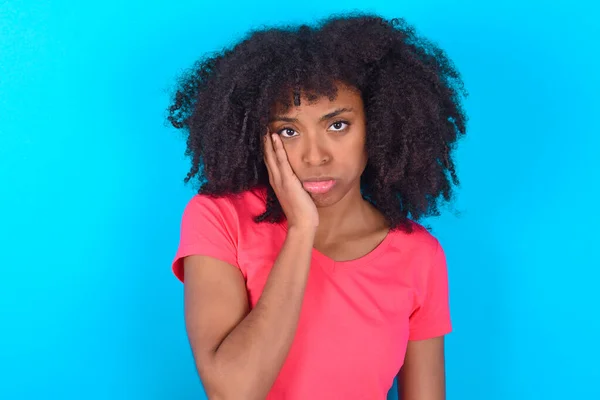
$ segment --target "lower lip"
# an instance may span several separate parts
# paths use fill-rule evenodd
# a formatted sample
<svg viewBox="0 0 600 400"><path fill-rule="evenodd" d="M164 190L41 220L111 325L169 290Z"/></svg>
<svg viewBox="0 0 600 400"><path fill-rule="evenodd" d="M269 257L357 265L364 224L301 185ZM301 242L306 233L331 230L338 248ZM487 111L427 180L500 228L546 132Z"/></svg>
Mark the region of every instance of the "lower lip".
<svg viewBox="0 0 600 400"><path fill-rule="evenodd" d="M335 180L327 180L329 181L309 182L304 182L303 185L304 188L307 192L315 194L322 194L327 192L332 189L335 184Z"/></svg>

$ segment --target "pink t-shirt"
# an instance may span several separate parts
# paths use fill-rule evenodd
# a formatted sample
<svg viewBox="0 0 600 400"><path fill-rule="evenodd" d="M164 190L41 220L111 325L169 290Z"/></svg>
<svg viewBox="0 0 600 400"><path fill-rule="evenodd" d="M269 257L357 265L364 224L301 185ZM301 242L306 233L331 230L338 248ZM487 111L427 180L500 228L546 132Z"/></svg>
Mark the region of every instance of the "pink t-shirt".
<svg viewBox="0 0 600 400"><path fill-rule="evenodd" d="M448 296L448 283L445 255L438 241L421 225L414 223L414 231L411 235L400 231L391 231L379 246L365 256L352 261L336 262L313 248L312 261L296 335L286 360L267 398L271 400L368 399L385 399L403 362L408 340L421 340L446 334L451 331ZM251 308L256 305L286 235L286 224L255 223L252 218L264 211L264 191L257 190L223 198L213 198L202 195L194 196L185 209L182 220L180 243L172 266L174 274L183 281L183 257L196 254L211 256L229 263L239 269L245 279Z"/></svg>

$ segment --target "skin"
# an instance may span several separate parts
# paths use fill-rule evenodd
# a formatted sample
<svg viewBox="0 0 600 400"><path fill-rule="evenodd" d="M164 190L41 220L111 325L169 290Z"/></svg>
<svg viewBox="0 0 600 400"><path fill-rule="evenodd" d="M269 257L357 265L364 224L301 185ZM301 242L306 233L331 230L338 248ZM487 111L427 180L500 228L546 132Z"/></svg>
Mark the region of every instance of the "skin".
<svg viewBox="0 0 600 400"><path fill-rule="evenodd" d="M293 172L302 183L317 177L325 176L335 178L336 184L327 194L310 194L318 210L320 222L316 233L314 247L318 250L336 260L340 261L358 258L374 249L387 236L388 228L385 219L373 206L362 198L360 191L360 178L367 164L367 157L365 148L366 132L366 121L363 102L359 92L341 85L336 99L332 102L325 97L310 105L306 99L301 104L285 114L276 106L268 130L280 136Z"/></svg>
<svg viewBox="0 0 600 400"><path fill-rule="evenodd" d="M340 84L337 98L332 101L324 97L311 104L304 98L300 106L284 111L275 104L264 141L265 159L271 183L288 221L287 237L273 266L262 294L256 306L250 311L244 280L238 269L222 261L202 256L191 256L184 259L185 281L185 315L188 334L200 376L209 399L264 399L272 386L290 348L296 329L310 265L312 247L335 260L342 261L359 258L374 249L390 231L384 217L360 195L360 177L367 163L365 147L366 125L363 102L359 92ZM409 343L404 366L399 373L401 399L406 400L445 400L444 346L443 337ZM325 194L310 194L302 187L305 182L324 176L334 178L335 186Z"/></svg>

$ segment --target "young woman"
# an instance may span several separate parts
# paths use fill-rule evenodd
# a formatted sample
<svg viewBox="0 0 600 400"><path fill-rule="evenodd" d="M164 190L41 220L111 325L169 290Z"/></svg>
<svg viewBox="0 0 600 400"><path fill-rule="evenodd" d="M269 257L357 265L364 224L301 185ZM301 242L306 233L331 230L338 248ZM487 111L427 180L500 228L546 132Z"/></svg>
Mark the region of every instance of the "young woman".
<svg viewBox="0 0 600 400"><path fill-rule="evenodd" d="M439 214L439 203L451 200L452 186L458 184L451 152L459 136L465 133L465 117L459 100L464 93L459 75L442 50L420 37L402 20L388 20L367 14L331 17L314 26L286 27L254 31L232 48L206 57L182 77L169 110L171 124L187 132L187 152L193 163L185 182L199 177L200 189L183 211L180 242L173 266L174 274L184 282L186 327L199 375L209 399L315 400L320 399L385 399L396 375L399 379L399 391L403 400L440 400L445 399L444 336L451 331L446 260L438 240L417 222L421 217Z"/></svg>

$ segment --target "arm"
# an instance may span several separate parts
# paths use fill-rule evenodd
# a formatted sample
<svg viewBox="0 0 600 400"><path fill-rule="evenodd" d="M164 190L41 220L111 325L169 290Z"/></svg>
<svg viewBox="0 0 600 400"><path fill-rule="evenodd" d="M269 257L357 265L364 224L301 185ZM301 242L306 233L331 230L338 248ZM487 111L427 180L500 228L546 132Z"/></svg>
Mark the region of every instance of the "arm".
<svg viewBox="0 0 600 400"><path fill-rule="evenodd" d="M184 261L185 275L185 306L186 324L199 375L209 399L258 399L265 398L279 372L291 345L297 325L309 269L314 232L290 230L283 246L269 276L263 292L255 308L250 313L243 277L238 269L222 261L202 256L190 256Z"/></svg>
<svg viewBox="0 0 600 400"><path fill-rule="evenodd" d="M444 336L434 338L415 341L409 341L405 358L404 364L398 375L398 394L400 400L446 400L445 387L445 367L444 344Z"/></svg>
<svg viewBox="0 0 600 400"><path fill-rule="evenodd" d="M445 254L438 241L428 263L429 267L421 269L423 274L416 284L420 295L417 300L416 307L409 319L409 339L404 363L398 375L398 384L400 400L445 400L445 360L444 347L445 335L451 332L452 325L450 320L448 274Z"/></svg>
<svg viewBox="0 0 600 400"><path fill-rule="evenodd" d="M265 161L269 174L270 182L286 216L288 223L288 231L285 241L271 270L262 293L255 307L249 311L245 282L240 271L232 265L214 258L203 256L191 256L184 259L186 324L199 375L210 399L262 399L266 397L280 370L291 346L297 326L309 270L315 233L319 222L316 206L293 172L280 139L267 134L265 138Z"/></svg>

